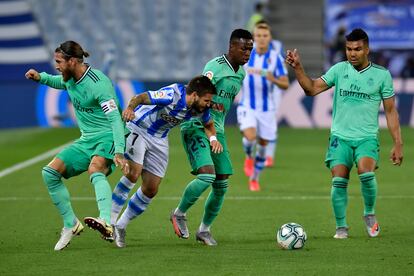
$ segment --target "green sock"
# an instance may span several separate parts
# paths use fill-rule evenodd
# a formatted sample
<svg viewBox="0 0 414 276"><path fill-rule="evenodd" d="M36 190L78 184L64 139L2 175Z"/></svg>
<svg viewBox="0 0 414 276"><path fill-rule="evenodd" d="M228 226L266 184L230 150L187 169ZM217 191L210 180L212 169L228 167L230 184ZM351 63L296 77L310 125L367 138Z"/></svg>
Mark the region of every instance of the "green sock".
<svg viewBox="0 0 414 276"><path fill-rule="evenodd" d="M112 193L111 188L108 182L106 177L103 173L99 172L95 172L90 175L90 182L94 185L95 193L99 211L100 212L99 217L105 220L110 225L110 216L112 204Z"/></svg>
<svg viewBox="0 0 414 276"><path fill-rule="evenodd" d="M180 202L178 206L178 208L181 212L186 213L189 208L194 204L205 190L214 182L215 176L214 174L198 174L196 179L192 180L187 186L184 191Z"/></svg>
<svg viewBox="0 0 414 276"><path fill-rule="evenodd" d="M347 190L348 179L340 177L333 177L332 179L331 200L336 222L336 227L347 227L346 218L346 210L348 201Z"/></svg>
<svg viewBox="0 0 414 276"><path fill-rule="evenodd" d="M373 214L375 214L375 209L377 190L377 183L374 172L367 172L365 173L359 174L359 176L361 183L361 189L364 200L364 215Z"/></svg>
<svg viewBox="0 0 414 276"><path fill-rule="evenodd" d="M223 179L225 180L217 180L213 182L212 188L205 204L205 209L202 222L206 225L210 226L214 220L217 216L221 209L223 204L225 194L227 190L228 186L228 179Z"/></svg>
<svg viewBox="0 0 414 276"><path fill-rule="evenodd" d="M61 180L61 174L57 171L47 166L45 166L42 171L42 175L52 201L59 211L59 212L63 219L64 227L69 228L73 227L76 221L76 217L71 206L69 193L67 189Z"/></svg>

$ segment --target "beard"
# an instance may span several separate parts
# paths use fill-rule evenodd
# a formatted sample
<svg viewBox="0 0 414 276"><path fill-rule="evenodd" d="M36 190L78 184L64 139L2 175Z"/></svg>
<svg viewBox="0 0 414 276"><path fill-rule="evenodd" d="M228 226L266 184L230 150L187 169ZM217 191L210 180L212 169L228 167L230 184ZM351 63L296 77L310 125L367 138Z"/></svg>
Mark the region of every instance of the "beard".
<svg viewBox="0 0 414 276"><path fill-rule="evenodd" d="M200 107L201 106L196 103L194 103L192 107L192 113L195 114L199 114L203 112L204 112L204 108Z"/></svg>
<svg viewBox="0 0 414 276"><path fill-rule="evenodd" d="M62 71L61 74L64 81L65 82L67 82L72 76L71 72L68 70L64 71Z"/></svg>

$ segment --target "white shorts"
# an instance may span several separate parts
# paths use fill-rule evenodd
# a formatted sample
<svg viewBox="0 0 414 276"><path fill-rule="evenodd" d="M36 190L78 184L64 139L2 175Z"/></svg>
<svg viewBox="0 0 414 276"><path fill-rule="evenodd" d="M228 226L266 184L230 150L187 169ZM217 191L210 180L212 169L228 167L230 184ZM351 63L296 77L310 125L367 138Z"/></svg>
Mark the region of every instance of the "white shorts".
<svg viewBox="0 0 414 276"><path fill-rule="evenodd" d="M126 142L126 149L125 156L129 159L138 164L143 165L143 169L159 177L164 177L167 168L168 162L169 153L168 138L159 138L152 136L148 134L144 131L139 131L135 130L128 135Z"/></svg>
<svg viewBox="0 0 414 276"><path fill-rule="evenodd" d="M265 140L271 141L276 139L277 125L276 115L274 110L270 111L258 111L239 105L237 108L237 118L240 130L243 131L248 128L256 128L257 136Z"/></svg>

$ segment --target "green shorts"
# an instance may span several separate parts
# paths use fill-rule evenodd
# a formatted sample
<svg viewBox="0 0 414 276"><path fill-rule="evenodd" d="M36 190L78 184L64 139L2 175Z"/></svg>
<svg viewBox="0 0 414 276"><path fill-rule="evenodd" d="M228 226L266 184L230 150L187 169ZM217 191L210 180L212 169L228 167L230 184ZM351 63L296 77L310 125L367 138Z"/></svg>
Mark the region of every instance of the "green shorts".
<svg viewBox="0 0 414 276"><path fill-rule="evenodd" d="M192 174L197 174L198 169L204 166L211 165L215 167L216 174L225 174L229 175L233 174L233 170L228 149L226 142L225 135L221 133L217 133L217 140L221 143L223 147L223 151L221 153L217 154L211 152L210 144L208 139L205 133L203 128L195 128L182 130L181 134L183 145L192 168Z"/></svg>
<svg viewBox="0 0 414 276"><path fill-rule="evenodd" d="M60 159L64 162L66 169L65 175L61 175L65 178L69 178L80 174L88 170L92 157L96 155L106 158L108 161L108 165L109 171L107 175L109 175L115 168L113 161L115 147L114 146L112 133L96 137L91 138L93 139L84 139L82 138L78 139L72 144L62 150L56 157Z"/></svg>
<svg viewBox="0 0 414 276"><path fill-rule="evenodd" d="M374 138L370 138L359 140L348 140L342 139L336 136L331 136L329 140L328 150L327 151L325 161L326 166L330 169L338 165L345 165L348 169L352 169L353 164L357 165L359 160L364 157L368 157L373 159L376 161L376 165L378 168L379 158L379 143L378 139Z"/></svg>

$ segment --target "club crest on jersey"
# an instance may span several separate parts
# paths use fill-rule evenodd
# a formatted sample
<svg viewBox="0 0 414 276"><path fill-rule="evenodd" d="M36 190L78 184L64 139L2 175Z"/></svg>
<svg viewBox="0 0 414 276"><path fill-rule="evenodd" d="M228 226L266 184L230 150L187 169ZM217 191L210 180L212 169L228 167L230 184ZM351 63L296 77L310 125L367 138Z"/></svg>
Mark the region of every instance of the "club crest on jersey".
<svg viewBox="0 0 414 276"><path fill-rule="evenodd" d="M166 94L164 91L157 91L153 94L153 98L156 99L164 98Z"/></svg>
<svg viewBox="0 0 414 276"><path fill-rule="evenodd" d="M206 78L207 77L211 80L212 80L214 75L212 71L207 71L205 74Z"/></svg>
<svg viewBox="0 0 414 276"><path fill-rule="evenodd" d="M373 86L374 84L374 79L373 78L369 78L367 82L367 83L369 86Z"/></svg>
<svg viewBox="0 0 414 276"><path fill-rule="evenodd" d="M104 113L107 114L115 110L117 110L117 106L115 100L113 99L109 99L111 100L106 101L102 103L101 102L101 107Z"/></svg>

